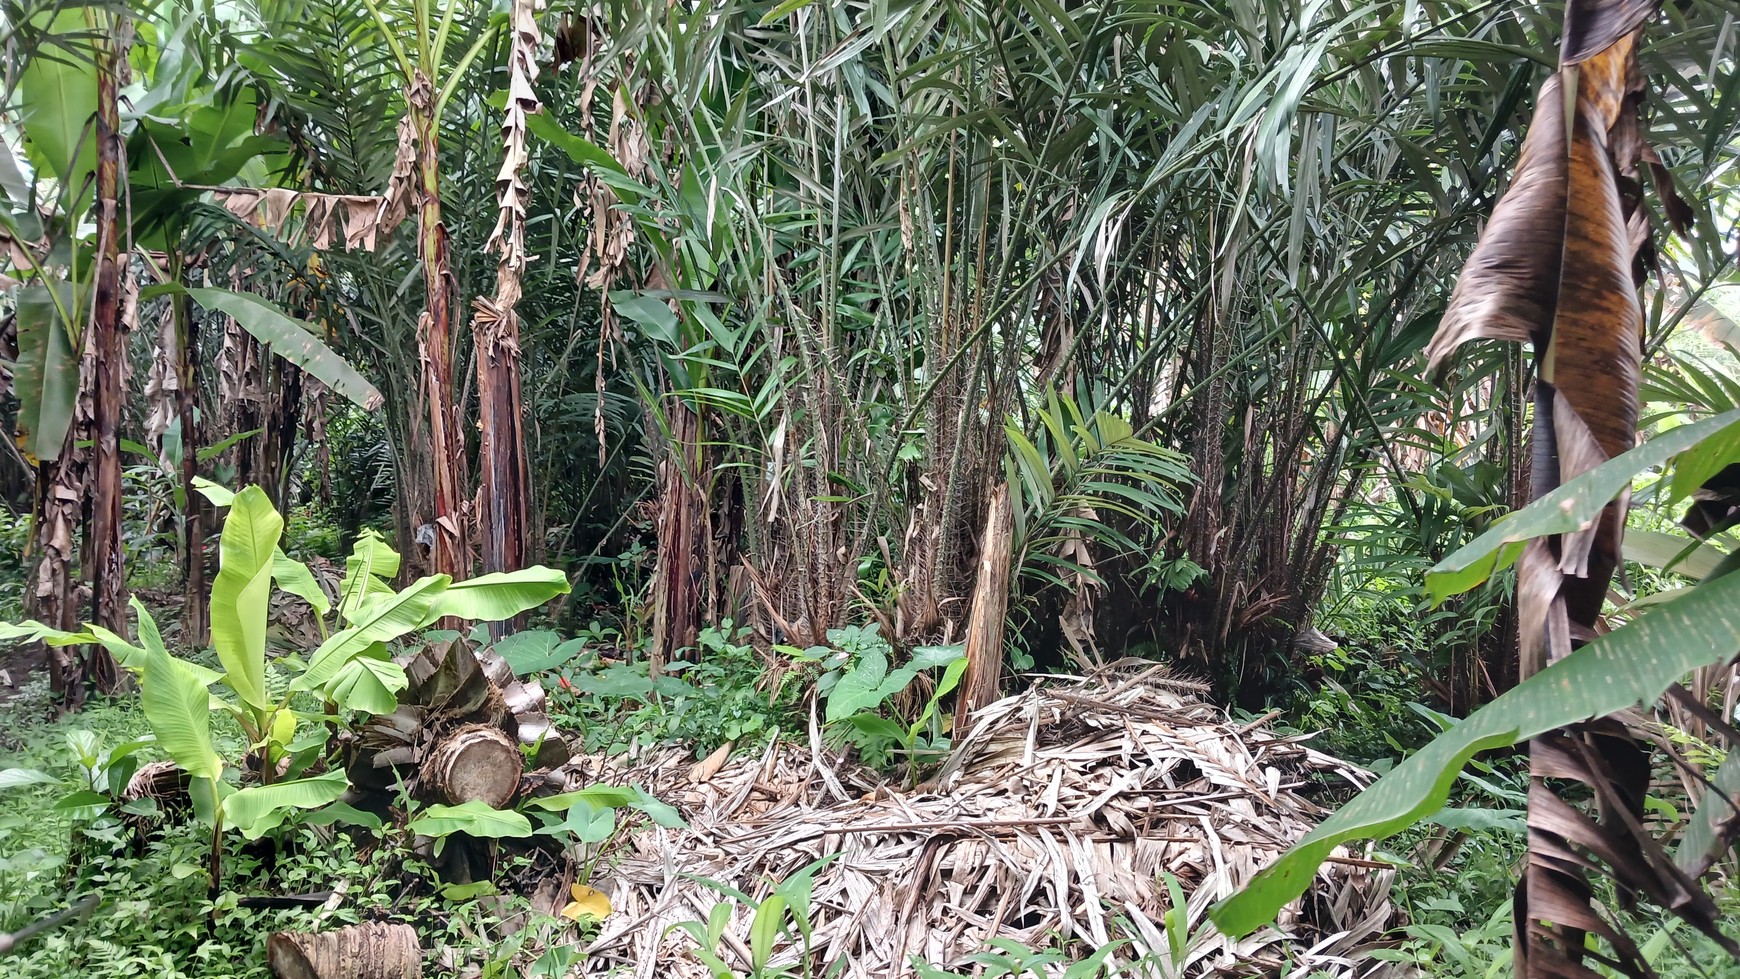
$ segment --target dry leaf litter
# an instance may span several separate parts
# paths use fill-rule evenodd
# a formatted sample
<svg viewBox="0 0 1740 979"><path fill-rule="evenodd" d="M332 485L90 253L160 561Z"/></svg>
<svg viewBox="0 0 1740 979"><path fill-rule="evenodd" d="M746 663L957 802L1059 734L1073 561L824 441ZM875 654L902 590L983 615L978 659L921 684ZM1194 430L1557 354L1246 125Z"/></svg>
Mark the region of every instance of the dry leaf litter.
<svg viewBox="0 0 1740 979"><path fill-rule="evenodd" d="M682 812L689 828L640 830L598 862L589 882L608 896L612 910L585 951L584 974L679 979L710 976L679 922L704 922L725 896L710 880L760 899L823 856L839 855L814 873L810 962L818 975L844 956L843 976L880 979L917 976L912 960L975 975L970 957L999 937L1030 947L1098 948L1117 936L1132 939L1111 958L1125 976L1186 977L1223 975L1372 976L1386 968L1363 954L1392 922L1391 870L1338 849L1305 895L1286 910L1276 927L1236 941L1219 934L1206 919L1208 906L1238 889L1327 813L1305 795L1324 784L1366 785L1370 774L1255 724L1237 724L1196 696L1197 687L1151 671L1050 679L981 710L937 777L908 792L826 750L812 720L809 748L781 742L756 755L715 755L695 765L681 748L665 748L634 759L579 756L558 773L569 786L638 783ZM748 974L751 907L738 905L717 954L741 974ZM1171 905L1166 874L1188 895L1182 956L1176 955L1163 922ZM799 943L782 934L772 964L795 964L803 953Z"/></svg>

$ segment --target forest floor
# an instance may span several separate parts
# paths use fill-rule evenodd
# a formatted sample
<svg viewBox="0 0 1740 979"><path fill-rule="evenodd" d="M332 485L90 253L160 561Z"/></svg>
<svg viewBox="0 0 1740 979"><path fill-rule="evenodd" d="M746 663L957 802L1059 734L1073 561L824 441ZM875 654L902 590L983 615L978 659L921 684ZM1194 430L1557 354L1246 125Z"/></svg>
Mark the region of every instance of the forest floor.
<svg viewBox="0 0 1740 979"><path fill-rule="evenodd" d="M1262 725L1132 676L1039 686L999 703L953 743L946 762L918 768L818 740L803 709L774 714L726 647L709 674L666 685L664 699L636 707L633 667L605 659L564 667L549 712L577 749L568 787L637 785L681 814L682 827L666 830L625 809L603 827L571 815L544 828L571 835L559 852L502 845L488 880L453 887L434 876L402 825L348 832L308 819L254 845L230 836L221 887L207 885L208 834L174 825L139 843L124 824L92 815L76 753L110 750L148 733L135 697L95 701L76 716L51 721L45 681L39 671L0 704L1 767L59 773L64 783L0 789L0 932L15 930L89 892L102 896L100 911L34 939L4 962L7 979L161 976L171 979L264 979L266 936L278 930L328 930L368 920L414 924L428 963L424 975L452 979L610 975L796 977L805 943L818 963L844 962L840 976L882 977L911 962L917 977L1063 975L1068 963L1099 959L1071 977L1236 975L1369 976L1374 968L1447 979L1492 979L1509 962L1509 899L1521 841L1514 822L1526 783L1512 758L1476 764L1453 804L1489 814L1476 828L1422 827L1364 853L1394 871L1341 864L1319 881L1309 915L1287 921L1298 941L1226 942L1204 919L1207 906L1369 777L1332 757L1362 746L1418 744L1420 714L1390 700L1411 683L1375 664L1351 665L1340 694L1303 701ZM1667 922L1640 923L1663 977L1740 975ZM562 912L602 897L607 913L578 923ZM274 906L285 894L340 897ZM764 943L755 922L771 914L778 919ZM1384 769L1385 749L1361 763ZM807 908L804 934L790 908Z"/></svg>

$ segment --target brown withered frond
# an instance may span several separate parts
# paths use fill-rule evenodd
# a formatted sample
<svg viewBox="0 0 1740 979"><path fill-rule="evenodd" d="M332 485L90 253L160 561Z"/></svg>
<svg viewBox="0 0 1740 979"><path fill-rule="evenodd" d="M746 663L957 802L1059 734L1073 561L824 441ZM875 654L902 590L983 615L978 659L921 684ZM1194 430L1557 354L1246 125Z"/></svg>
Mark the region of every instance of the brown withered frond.
<svg viewBox="0 0 1740 979"><path fill-rule="evenodd" d="M1464 269L1427 356L1435 372L1461 343L1476 339L1529 341L1536 358L1533 494L1537 498L1631 448L1636 440L1644 319L1638 291L1655 256L1639 173L1660 166L1643 140L1638 114L1645 87L1636 56L1644 24L1658 8L1653 0L1573 0L1566 8L1560 69L1543 84L1513 181ZM1595 977L1594 962L1630 976L1652 975L1640 951L1598 906L1592 875L1611 877L1622 906L1642 898L1672 911L1732 951L1740 953L1718 930L1714 903L1643 822L1643 801L1651 778L1650 749L1627 723L1609 717L1531 741L1527 860L1516 891L1517 975L1528 977ZM1620 557L1627 502L1623 495L1577 531L1530 541L1518 565L1521 675L1525 678L1567 655L1600 632L1602 606ZM1659 179L1674 224L1685 207ZM1588 948L1589 935L1600 937L1601 952Z"/></svg>

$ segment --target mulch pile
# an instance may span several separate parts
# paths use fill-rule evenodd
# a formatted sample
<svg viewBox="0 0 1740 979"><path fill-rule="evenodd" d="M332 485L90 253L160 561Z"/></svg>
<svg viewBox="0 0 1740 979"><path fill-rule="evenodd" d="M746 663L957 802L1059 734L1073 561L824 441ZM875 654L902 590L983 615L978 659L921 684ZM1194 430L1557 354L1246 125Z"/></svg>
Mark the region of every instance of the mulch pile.
<svg viewBox="0 0 1740 979"><path fill-rule="evenodd" d="M599 860L590 883L610 896L614 910L586 950L585 973L669 979L710 976L678 922L705 922L728 885L756 900L821 858L838 854L813 874L811 958L819 974L845 956L843 976L882 979L916 976L913 959L972 975L970 957L1001 937L1031 947L1096 948L1118 935L1132 939L1112 954L1128 975L1368 975L1377 965L1359 953L1391 924L1390 869L1339 851L1274 928L1235 942L1218 933L1205 918L1210 904L1232 893L1326 814L1310 797L1333 783L1363 787L1370 774L1254 724L1238 724L1198 698L1196 686L1151 670L1048 680L980 711L939 775L909 792L860 767L840 765L812 725L809 748L778 743L759 755L692 763L675 748L632 759L576 758L562 773L572 785L638 783L683 812L687 830L643 829ZM717 955L746 975L752 907L737 904ZM1187 896L1184 927L1167 935L1171 880ZM797 962L802 946L781 936L773 963Z"/></svg>

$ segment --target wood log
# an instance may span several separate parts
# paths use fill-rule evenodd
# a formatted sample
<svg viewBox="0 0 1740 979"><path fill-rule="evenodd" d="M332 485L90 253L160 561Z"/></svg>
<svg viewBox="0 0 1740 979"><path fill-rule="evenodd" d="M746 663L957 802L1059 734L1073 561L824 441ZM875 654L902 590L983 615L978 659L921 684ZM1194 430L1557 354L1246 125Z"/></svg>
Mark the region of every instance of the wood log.
<svg viewBox="0 0 1740 979"><path fill-rule="evenodd" d="M422 779L429 793L454 806L470 801L481 801L495 808L506 806L513 799L523 768L523 758L516 742L497 728L484 725L468 725L457 730L443 739L430 750L422 766Z"/></svg>
<svg viewBox="0 0 1740 979"><path fill-rule="evenodd" d="M415 931L410 925L370 922L322 933L280 932L268 936L268 966L276 979L422 979L422 951Z"/></svg>
<svg viewBox="0 0 1740 979"><path fill-rule="evenodd" d="M1009 596L1012 554L1013 519L1007 483L999 483L991 490L966 636L965 651L968 662L962 685L955 729L962 733L973 712L999 699L1002 675L1005 618Z"/></svg>

